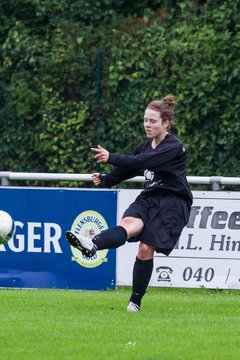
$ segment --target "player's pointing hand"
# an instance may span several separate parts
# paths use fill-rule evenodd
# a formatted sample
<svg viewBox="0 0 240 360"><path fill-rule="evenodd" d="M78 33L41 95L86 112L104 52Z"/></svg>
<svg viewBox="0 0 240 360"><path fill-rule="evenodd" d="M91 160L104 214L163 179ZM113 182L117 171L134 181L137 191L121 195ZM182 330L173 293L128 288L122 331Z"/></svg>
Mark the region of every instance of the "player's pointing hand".
<svg viewBox="0 0 240 360"><path fill-rule="evenodd" d="M96 153L95 157L98 163L107 163L109 158L109 152L105 149L99 145L98 144L97 148L91 148L92 151Z"/></svg>

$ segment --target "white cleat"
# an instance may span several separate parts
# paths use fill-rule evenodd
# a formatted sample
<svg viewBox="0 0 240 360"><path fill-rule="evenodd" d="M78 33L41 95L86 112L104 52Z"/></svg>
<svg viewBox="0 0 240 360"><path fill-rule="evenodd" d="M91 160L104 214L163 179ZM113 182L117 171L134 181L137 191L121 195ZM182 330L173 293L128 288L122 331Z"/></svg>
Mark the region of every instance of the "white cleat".
<svg viewBox="0 0 240 360"><path fill-rule="evenodd" d="M130 312L135 312L140 311L140 306L130 301L127 307L127 311Z"/></svg>
<svg viewBox="0 0 240 360"><path fill-rule="evenodd" d="M97 250L96 246L93 242L91 238L83 235L74 234L73 232L69 231L67 231L65 235L66 235L66 238L70 245L76 248L81 251L84 255L90 258L91 257L95 254Z"/></svg>

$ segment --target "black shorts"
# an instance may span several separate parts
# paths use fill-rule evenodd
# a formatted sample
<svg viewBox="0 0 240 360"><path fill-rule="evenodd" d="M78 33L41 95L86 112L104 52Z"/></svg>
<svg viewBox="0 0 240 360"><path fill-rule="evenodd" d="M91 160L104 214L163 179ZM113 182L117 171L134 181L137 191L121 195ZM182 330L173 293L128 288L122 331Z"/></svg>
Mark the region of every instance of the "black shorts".
<svg viewBox="0 0 240 360"><path fill-rule="evenodd" d="M141 233L135 237L128 240L130 242L139 241L155 248L155 250L168 256L175 246L180 236L183 229L186 225L189 218L191 206L185 199L173 193L167 193L158 191L160 192L153 192L141 193L123 214L123 218L128 217L133 217L142 219L144 223L144 227Z"/></svg>

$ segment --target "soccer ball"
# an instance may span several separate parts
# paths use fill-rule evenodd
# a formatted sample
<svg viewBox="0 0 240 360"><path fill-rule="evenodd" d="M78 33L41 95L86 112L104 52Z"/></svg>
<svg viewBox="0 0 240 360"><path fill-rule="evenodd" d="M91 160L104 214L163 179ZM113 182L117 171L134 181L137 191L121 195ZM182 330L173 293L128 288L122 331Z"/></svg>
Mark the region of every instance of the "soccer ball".
<svg viewBox="0 0 240 360"><path fill-rule="evenodd" d="M0 210L0 244L3 244L7 242L14 236L15 230L15 224L12 218L7 212L3 211Z"/></svg>

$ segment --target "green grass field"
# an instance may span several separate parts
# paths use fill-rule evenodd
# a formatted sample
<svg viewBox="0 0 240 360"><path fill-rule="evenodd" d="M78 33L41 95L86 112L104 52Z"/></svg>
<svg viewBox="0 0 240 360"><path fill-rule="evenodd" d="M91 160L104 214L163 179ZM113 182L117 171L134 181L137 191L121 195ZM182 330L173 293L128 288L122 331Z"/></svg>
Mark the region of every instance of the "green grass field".
<svg viewBox="0 0 240 360"><path fill-rule="evenodd" d="M240 295L239 291L216 291L204 289L172 289L150 288L144 299L140 313L129 313L125 311L131 289L122 287L115 291L98 292L88 291L54 290L0 290L0 360L43 359L79 359L83 360L122 359L146 360L169 359L175 360L180 359L229 360L236 360L240 358L240 309L239 305Z"/></svg>

